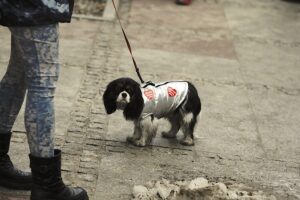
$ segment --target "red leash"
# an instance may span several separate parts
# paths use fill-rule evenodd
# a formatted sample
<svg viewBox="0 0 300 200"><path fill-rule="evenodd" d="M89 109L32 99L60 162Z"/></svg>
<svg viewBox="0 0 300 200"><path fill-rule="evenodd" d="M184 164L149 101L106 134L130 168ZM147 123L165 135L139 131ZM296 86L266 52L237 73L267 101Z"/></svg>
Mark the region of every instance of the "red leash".
<svg viewBox="0 0 300 200"><path fill-rule="evenodd" d="M131 46L125 32L120 20L120 18L118 14L114 0L112 0L113 5L115 9L116 15L118 19L120 26L122 30L123 34L124 37L129 51L132 59L133 61L134 66L137 74L142 84L143 82L144 84L144 80L143 80L139 71L139 69L134 58L132 51Z"/></svg>

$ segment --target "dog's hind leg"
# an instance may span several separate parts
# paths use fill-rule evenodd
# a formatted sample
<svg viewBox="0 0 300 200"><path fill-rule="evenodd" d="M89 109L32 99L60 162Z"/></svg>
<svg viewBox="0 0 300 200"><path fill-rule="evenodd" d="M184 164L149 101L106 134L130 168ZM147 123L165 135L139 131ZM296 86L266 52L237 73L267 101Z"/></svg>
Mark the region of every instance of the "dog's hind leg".
<svg viewBox="0 0 300 200"><path fill-rule="evenodd" d="M180 126L181 118L181 117L179 113L173 113L175 114L167 118L169 121L171 125L171 129L167 132L162 132L162 136L166 138L175 138L176 136L176 135L180 129L181 125Z"/></svg>
<svg viewBox="0 0 300 200"><path fill-rule="evenodd" d="M184 135L184 137L182 141L181 142L182 145L190 146L194 145L194 134L193 136L195 126L197 121L197 118L192 114L194 113L187 113L189 114L185 114L185 115L182 119L182 123L181 121L182 127L182 131Z"/></svg>

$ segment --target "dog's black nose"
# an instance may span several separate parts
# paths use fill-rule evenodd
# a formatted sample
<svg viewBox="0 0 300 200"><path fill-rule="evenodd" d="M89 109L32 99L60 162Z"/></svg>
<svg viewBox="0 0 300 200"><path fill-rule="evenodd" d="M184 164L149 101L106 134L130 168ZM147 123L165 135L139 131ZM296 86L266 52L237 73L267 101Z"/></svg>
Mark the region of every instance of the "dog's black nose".
<svg viewBox="0 0 300 200"><path fill-rule="evenodd" d="M127 97L127 94L126 93L122 93L122 97L125 98Z"/></svg>

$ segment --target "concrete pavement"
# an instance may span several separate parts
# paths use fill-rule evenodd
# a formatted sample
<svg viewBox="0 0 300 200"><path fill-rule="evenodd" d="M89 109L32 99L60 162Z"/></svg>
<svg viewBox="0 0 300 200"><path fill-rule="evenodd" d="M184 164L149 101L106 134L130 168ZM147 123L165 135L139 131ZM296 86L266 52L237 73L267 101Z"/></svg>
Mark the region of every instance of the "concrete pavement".
<svg viewBox="0 0 300 200"><path fill-rule="evenodd" d="M158 134L151 147L137 148L126 143L125 138L132 133L132 124L124 120L120 112L107 117L102 104L101 96L107 83L117 77L130 76L138 80L133 67L118 24L112 21L74 21L69 25L61 25L61 49L62 73L58 87L56 103L57 127L56 140L58 147L64 149L63 166L64 178L68 184L79 185L87 188L92 199L130 199L132 187L137 184L144 184L149 181L163 178L171 180L189 180L202 176L212 181L232 181L236 183L242 183L275 195L279 199L300 199L300 113L300 34L300 4L278 0L243 0L195 0L191 6L181 7L174 4L173 0L125 0L120 3L120 13L144 79L156 82L177 79L184 79L193 82L199 91L203 104L203 110L200 122L195 130L196 142L195 147L185 147L179 144L177 140L165 140ZM27 148L22 113L15 127L11 154L17 166L28 170ZM9 32L4 28L0 28L1 37L0 42L0 74L4 75L9 53ZM23 199L29 194L25 192L17 193L1 189L0 199ZM168 128L168 124L162 119L159 132ZM179 132L178 139L183 136Z"/></svg>

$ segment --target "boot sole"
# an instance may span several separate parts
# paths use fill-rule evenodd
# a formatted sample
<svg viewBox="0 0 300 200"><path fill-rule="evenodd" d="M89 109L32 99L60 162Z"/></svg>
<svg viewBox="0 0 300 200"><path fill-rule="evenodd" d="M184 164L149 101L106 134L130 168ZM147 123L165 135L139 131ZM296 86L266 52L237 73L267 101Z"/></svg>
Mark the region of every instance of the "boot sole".
<svg viewBox="0 0 300 200"><path fill-rule="evenodd" d="M47 198L42 197L44 198L38 197L32 197L31 195L30 200L57 200L59 199L54 197L52 198L48 198L46 197ZM75 198L72 198L72 200L89 200L89 198L87 194L87 193L84 194L79 196ZM61 199L64 200L66 199Z"/></svg>
<svg viewBox="0 0 300 200"><path fill-rule="evenodd" d="M89 197L84 197L86 198L81 198L71 199L74 200L89 200ZM50 198L52 199L44 198L42 200L56 200L58 199ZM30 200L41 200L40 198L30 198Z"/></svg>
<svg viewBox="0 0 300 200"><path fill-rule="evenodd" d="M73 200L89 200L89 197L84 198L72 199ZM40 198L30 198L30 200L42 200ZM43 200L58 200L56 199L52 199L54 198L48 199L49 198L45 199L45 197Z"/></svg>
<svg viewBox="0 0 300 200"><path fill-rule="evenodd" d="M89 200L89 198L87 197L85 198L71 199L74 200ZM40 198L30 198L30 200L42 200ZM49 198L45 199L45 197L43 200L58 200L56 199L52 199L54 198L48 199Z"/></svg>

